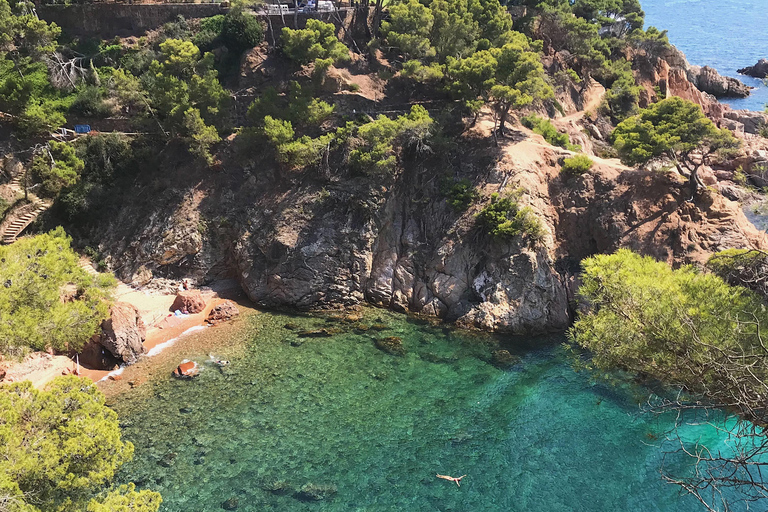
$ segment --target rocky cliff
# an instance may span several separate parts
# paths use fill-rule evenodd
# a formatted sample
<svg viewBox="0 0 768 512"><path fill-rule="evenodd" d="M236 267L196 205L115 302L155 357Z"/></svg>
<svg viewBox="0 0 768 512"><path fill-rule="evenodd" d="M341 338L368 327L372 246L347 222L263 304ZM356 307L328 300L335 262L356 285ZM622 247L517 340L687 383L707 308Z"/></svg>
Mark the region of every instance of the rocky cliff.
<svg viewBox="0 0 768 512"><path fill-rule="evenodd" d="M235 276L254 303L268 307L308 309L371 304L454 321L465 326L516 333L562 330L571 320L574 276L583 257L624 247L676 264L702 264L713 251L734 247L768 249L763 236L746 220L738 204L725 198L718 190L730 190L734 168L702 170L712 188L693 204L684 179L672 171L627 169L616 160L599 158L607 131L585 120L581 110L595 110L603 92L602 87L584 87L579 96L565 103L566 116L555 122L596 161L592 170L579 177L562 177L559 167L569 152L554 147L515 122L511 135L495 144L489 130L494 125L488 113L483 113L475 127L454 138L433 140L431 147L419 153L402 151L396 173L364 177L351 171L342 158L331 159L323 170L288 171L275 163L273 150L265 143L232 135L217 151L221 162L214 171L194 162L182 146L167 146L126 182L97 218L85 225L67 227L81 244L96 247L119 277L139 285L151 284L161 278L191 278L199 283ZM718 123L739 123L743 134L746 124L690 81L684 55L670 51L664 56L636 55L633 66L649 102L657 90L695 101ZM476 224L476 215L493 193L520 190L522 206L530 206L546 226L543 241L533 244L520 237L504 240L490 238ZM340 109L397 109L397 97L379 105L375 81L360 73L352 77L363 89L355 93L337 92L330 98ZM481 195L466 211L455 211L446 201L445 184L468 179ZM277 72L258 68L241 74L267 80ZM264 67L269 60L250 57L243 60Z"/></svg>
<svg viewBox="0 0 768 512"><path fill-rule="evenodd" d="M99 222L90 234L120 278L144 284L158 277L190 277L200 282L236 276L251 299L261 306L306 309L371 304L455 321L464 326L517 333L561 330L569 324L572 283L580 258L625 247L677 264L703 262L714 251L732 247L768 247L759 233L744 217L739 206L712 189L699 204L689 203L686 181L675 173L627 169L614 160L596 158L596 168L581 177L565 179L558 170L566 151L553 147L523 128L496 148L488 132L491 121L482 119L476 128L463 137L446 162L433 156L409 159L398 173L374 184L342 167L333 168L330 181L309 173L285 175L264 157L242 163L242 154L233 150L218 172L192 169L175 155L165 155L157 164L166 170L167 191L151 200L148 188L165 186L157 183L128 189L112 220ZM547 232L542 243L532 245L520 238L504 241L491 239L478 228L474 217L493 192L523 189L522 203L530 206L545 223ZM451 209L441 191L445 179L470 178L483 198L463 213Z"/></svg>

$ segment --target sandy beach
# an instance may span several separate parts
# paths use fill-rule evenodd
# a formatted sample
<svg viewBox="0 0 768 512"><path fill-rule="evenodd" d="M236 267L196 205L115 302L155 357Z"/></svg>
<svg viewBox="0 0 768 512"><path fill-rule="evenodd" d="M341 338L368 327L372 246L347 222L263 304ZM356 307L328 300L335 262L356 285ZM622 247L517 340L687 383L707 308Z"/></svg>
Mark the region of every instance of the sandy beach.
<svg viewBox="0 0 768 512"><path fill-rule="evenodd" d="M172 316L171 307L176 297L176 294L165 294L135 289L121 282L116 291L115 300L129 303L137 308L147 328L147 332L144 346L147 354L154 356L165 348L165 344L169 344L207 325L205 321L211 310L226 299L235 300L242 311L243 305L243 295L236 282L223 281L200 289L206 304L205 309L199 313L180 316ZM75 372L78 363L66 355L53 355L43 352L35 352L27 357L23 362L10 364L6 368L6 375L0 384L28 380L37 388L42 388L56 376ZM80 375L99 383L103 387L108 387L107 383L123 381L124 375L120 374L110 377L111 371L90 369L79 366ZM146 368L149 362L125 368L130 370L134 366ZM142 357L139 363L154 359L154 357Z"/></svg>

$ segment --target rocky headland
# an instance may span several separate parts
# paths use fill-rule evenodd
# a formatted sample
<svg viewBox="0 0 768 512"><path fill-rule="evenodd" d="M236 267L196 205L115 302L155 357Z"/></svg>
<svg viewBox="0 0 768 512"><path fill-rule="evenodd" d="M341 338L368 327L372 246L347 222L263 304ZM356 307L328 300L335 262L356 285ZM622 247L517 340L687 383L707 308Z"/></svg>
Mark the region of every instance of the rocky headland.
<svg viewBox="0 0 768 512"><path fill-rule="evenodd" d="M737 70L738 73L742 74L756 78L763 79L768 77L768 59L763 58L758 61L754 66L750 66Z"/></svg>
<svg viewBox="0 0 768 512"><path fill-rule="evenodd" d="M270 308L317 309L348 307L365 303L453 321L463 326L516 333L562 330L572 321L575 276L581 258L626 247L676 265L703 264L712 253L729 248L768 248L768 241L745 217L735 200L747 193L734 182L734 160L701 171L709 187L702 202L691 203L685 179L671 169L631 169L605 155L607 128L583 114L599 105L604 91L597 83L560 94L566 112L553 122L596 161L592 170L579 178L568 178L559 173L563 158L571 154L517 124L512 135L495 144L490 134L492 120L488 112L448 150L448 168L442 147L406 164L393 175L374 183L354 175L342 162L331 162L325 176L282 170L265 152L244 154L236 139L224 144L217 172L196 168L181 156L182 148L171 148L155 162L164 172L163 178L139 179L112 208L114 213L79 233L94 242L121 279L145 286L160 277L186 276L199 283L235 277L254 304ZM761 113L731 110L699 87L716 82L726 91L736 88L730 78L721 83L712 69L690 67L681 52L673 48L662 55L640 51L632 56L634 72L642 87L641 106L647 105L659 91L697 102L718 125L730 128L746 142L738 163L747 174L765 160L766 142L753 136L766 120ZM493 192L522 188L522 203L531 207L547 226L543 242L533 246L522 240L502 241L490 239L477 229L475 216ZM481 200L462 213L451 208L442 191L444 178L469 179L481 194ZM281 73L259 48L243 58L242 85L261 83ZM331 93L340 113L369 107L382 86L373 79L363 91ZM346 78L361 83L371 75L362 71ZM160 197L150 191L152 187L161 187ZM330 76L348 75L332 70Z"/></svg>

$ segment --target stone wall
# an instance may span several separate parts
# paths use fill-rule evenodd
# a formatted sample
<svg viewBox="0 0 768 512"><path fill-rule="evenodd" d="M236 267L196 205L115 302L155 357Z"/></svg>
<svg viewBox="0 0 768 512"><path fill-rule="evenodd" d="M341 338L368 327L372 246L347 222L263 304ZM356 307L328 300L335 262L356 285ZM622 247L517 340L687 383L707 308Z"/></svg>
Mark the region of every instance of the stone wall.
<svg viewBox="0 0 768 512"><path fill-rule="evenodd" d="M225 11L219 4L210 3L202 4L129 4L104 3L102 4L60 5L41 5L37 7L38 16L47 22L54 22L62 28L65 34L72 36L100 37L106 39L116 36L140 36L150 30L156 29L182 15L186 18L199 18L212 16Z"/></svg>

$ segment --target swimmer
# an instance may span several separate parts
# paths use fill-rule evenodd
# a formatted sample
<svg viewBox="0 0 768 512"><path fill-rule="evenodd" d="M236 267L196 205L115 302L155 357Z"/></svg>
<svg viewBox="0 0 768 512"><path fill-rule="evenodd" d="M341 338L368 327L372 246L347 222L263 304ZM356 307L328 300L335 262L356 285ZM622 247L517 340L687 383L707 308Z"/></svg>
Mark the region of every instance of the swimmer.
<svg viewBox="0 0 768 512"><path fill-rule="evenodd" d="M211 361L212 362L220 367L228 366L229 362L228 360L218 359L213 356L213 355L209 354L209 357Z"/></svg>
<svg viewBox="0 0 768 512"><path fill-rule="evenodd" d="M454 482L460 487L460 482L463 478L467 476L468 475L463 475L459 477L452 477L450 476L437 474L436 476L439 478Z"/></svg>

